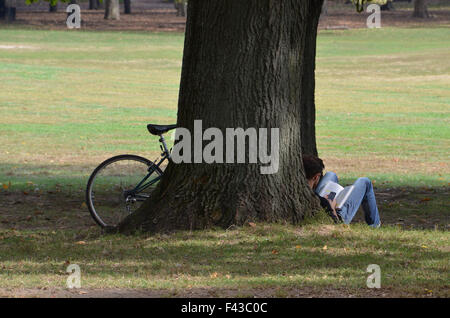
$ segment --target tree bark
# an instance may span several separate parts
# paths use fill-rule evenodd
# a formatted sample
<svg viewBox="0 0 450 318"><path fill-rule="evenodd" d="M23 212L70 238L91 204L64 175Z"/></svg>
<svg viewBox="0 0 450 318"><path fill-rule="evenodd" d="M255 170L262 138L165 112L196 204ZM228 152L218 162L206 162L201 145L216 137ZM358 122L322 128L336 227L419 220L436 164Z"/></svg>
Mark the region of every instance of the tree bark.
<svg viewBox="0 0 450 318"><path fill-rule="evenodd" d="M226 228L232 225L241 225L249 221L287 222L295 224L318 209L319 203L307 184L302 166L302 116L309 116L304 112L305 104L311 105L311 94L314 86L302 84L314 78L314 66L308 65L313 59L317 24L323 0L285 0L281 1L261 0L210 0L188 2L188 13L178 109L177 125L188 129L193 134L194 120L202 119L203 128L218 127L225 137L225 128L279 128L279 168L277 174L260 174L260 164L183 163L177 164L170 162L161 181L149 199L133 214L129 216L116 229L123 233L130 233L135 231L162 232L177 230L193 230L216 226Z"/></svg>
<svg viewBox="0 0 450 318"><path fill-rule="evenodd" d="M304 47L302 64L303 68L302 77L302 87L300 99L300 105L301 111L300 115L301 119L301 137L302 153L307 154L311 154L317 156L316 136L315 127L315 116L316 112L315 105L315 70L316 48L317 29L321 12L321 7L317 4L316 6L312 6L307 15L306 32L305 38L306 38Z"/></svg>
<svg viewBox="0 0 450 318"><path fill-rule="evenodd" d="M120 19L120 13L119 0L105 0L105 19L118 20Z"/></svg>
<svg viewBox="0 0 450 318"><path fill-rule="evenodd" d="M414 8L413 17L420 18L428 18L430 17L428 12L427 5L427 0L415 0L414 3Z"/></svg>
<svg viewBox="0 0 450 318"><path fill-rule="evenodd" d="M4 19L6 14L6 4L5 0L0 0L0 19Z"/></svg>
<svg viewBox="0 0 450 318"><path fill-rule="evenodd" d="M127 14L131 14L131 0L124 0L124 13Z"/></svg>

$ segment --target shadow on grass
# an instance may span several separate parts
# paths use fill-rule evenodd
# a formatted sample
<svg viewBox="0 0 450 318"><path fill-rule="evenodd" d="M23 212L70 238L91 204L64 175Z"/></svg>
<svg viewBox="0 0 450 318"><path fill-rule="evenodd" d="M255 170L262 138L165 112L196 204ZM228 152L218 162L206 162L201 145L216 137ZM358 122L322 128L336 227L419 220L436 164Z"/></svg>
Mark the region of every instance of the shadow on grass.
<svg viewBox="0 0 450 318"><path fill-rule="evenodd" d="M71 165L64 164L42 165L23 164L19 165L7 164L0 164L0 229L83 229L96 225L91 218L85 205L85 188L89 176L97 164ZM450 194L450 186L427 186L413 187L407 184L392 186L392 183L378 179L375 187L375 191L383 225L397 225L404 229L449 229L450 213L448 198ZM363 212L359 211L354 219L354 223L364 223ZM343 176L342 181L350 181Z"/></svg>
<svg viewBox="0 0 450 318"><path fill-rule="evenodd" d="M65 269L69 263L79 264L89 287L101 284L127 286L131 288L166 288L194 286L200 286L235 288L243 284L248 287L287 286L294 287L303 285L320 286L330 285L352 288L364 288L367 276L366 269L369 264L379 264L382 270L383 287L400 289L429 288L437 292L445 289L449 252L447 231L402 231L392 227L376 230L360 225L350 227L339 225L315 225L300 227L261 224L254 228L246 227L230 231L218 230L191 232L180 232L169 235L101 236L99 231L85 231L29 232L1 231L0 260L3 267L2 274L10 277L55 276L65 280Z"/></svg>

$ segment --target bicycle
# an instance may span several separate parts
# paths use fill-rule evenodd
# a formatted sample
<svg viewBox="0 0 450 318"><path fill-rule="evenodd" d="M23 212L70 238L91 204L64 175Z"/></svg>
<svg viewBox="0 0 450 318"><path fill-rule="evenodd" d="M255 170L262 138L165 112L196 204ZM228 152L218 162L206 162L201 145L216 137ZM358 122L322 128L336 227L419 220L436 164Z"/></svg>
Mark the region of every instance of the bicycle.
<svg viewBox="0 0 450 318"><path fill-rule="evenodd" d="M116 226L128 215L133 213L141 206L144 201L150 197L152 191L163 175L161 167L163 162L171 160L171 156L165 140L163 134L175 128L177 125L159 125L149 124L147 127L148 131L153 135L159 136L160 147L162 151L161 158L157 164L148 159L140 156L128 154L120 155L109 158L100 164L91 174L87 184L86 193L86 203L90 213L98 225L103 228Z"/></svg>

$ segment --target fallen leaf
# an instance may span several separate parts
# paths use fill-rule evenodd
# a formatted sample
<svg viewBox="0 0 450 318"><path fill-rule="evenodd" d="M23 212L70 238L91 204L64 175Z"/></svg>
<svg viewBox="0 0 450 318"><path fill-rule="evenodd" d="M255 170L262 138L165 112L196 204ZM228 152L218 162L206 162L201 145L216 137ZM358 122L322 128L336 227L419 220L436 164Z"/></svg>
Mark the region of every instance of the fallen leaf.
<svg viewBox="0 0 450 318"><path fill-rule="evenodd" d="M422 202L431 201L432 199L428 197L424 197L426 198L422 198L420 201Z"/></svg>
<svg viewBox="0 0 450 318"><path fill-rule="evenodd" d="M294 248L299 249L301 248L301 245L298 245Z"/></svg>
<svg viewBox="0 0 450 318"><path fill-rule="evenodd" d="M87 243L84 241L77 241L79 242L75 242L75 244L80 245L84 245Z"/></svg>
<svg viewBox="0 0 450 318"><path fill-rule="evenodd" d="M272 249L272 254L278 254L278 251L274 249L273 251Z"/></svg>
<svg viewBox="0 0 450 318"><path fill-rule="evenodd" d="M79 291L79 294L86 294L89 292L83 291Z"/></svg>
<svg viewBox="0 0 450 318"><path fill-rule="evenodd" d="M84 201L81 205L81 208L86 208L87 206L85 202Z"/></svg>
<svg viewBox="0 0 450 318"><path fill-rule="evenodd" d="M420 246L425 249L427 249L429 247L425 245Z"/></svg>
<svg viewBox="0 0 450 318"><path fill-rule="evenodd" d="M321 249L326 250L327 250L327 245L326 245Z"/></svg>

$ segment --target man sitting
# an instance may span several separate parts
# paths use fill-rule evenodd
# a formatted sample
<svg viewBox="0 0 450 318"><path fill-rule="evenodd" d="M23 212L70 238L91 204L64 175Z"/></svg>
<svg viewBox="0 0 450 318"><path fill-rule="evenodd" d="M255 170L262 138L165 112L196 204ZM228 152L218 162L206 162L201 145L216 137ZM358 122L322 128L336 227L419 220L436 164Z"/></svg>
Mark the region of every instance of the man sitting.
<svg viewBox="0 0 450 318"><path fill-rule="evenodd" d="M358 178L354 184L354 188L349 197L345 202L341 209L336 209L336 199L330 200L327 197L323 198L318 195L324 186L330 181L338 183L338 176L333 172L328 172L323 176L324 165L322 160L316 156L308 155L303 155L303 163L307 180L310 187L320 199L321 205L333 218L337 223L338 219L346 224L350 224L361 204L364 212L366 223L372 227L377 228L381 225L379 214L371 181L367 178Z"/></svg>

